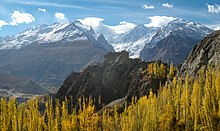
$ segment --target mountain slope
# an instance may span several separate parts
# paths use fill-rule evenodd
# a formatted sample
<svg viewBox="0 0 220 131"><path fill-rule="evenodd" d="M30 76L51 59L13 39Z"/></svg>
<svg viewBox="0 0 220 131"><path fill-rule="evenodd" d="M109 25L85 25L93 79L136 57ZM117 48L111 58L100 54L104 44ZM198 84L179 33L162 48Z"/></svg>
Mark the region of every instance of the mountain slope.
<svg viewBox="0 0 220 131"><path fill-rule="evenodd" d="M103 35L101 34L96 33L92 28L87 29L83 28L80 26L75 25L73 21L68 23L63 24L57 23L55 23L51 25L41 25L27 29L17 35L8 37L4 41L0 43L0 49L19 49L23 47L27 46L35 42L36 43L40 44L51 43L63 40L63 41L70 42L83 40L87 40L92 41L94 45L106 48L108 50L113 50L113 48L106 42L108 41L103 41L102 39L104 39ZM98 40L100 39L102 40L101 42ZM102 44L102 46L99 45Z"/></svg>
<svg viewBox="0 0 220 131"><path fill-rule="evenodd" d="M153 37L151 41L151 45L154 45L161 40L169 36L171 32L180 30L185 32L189 35L187 36L198 37L200 39L204 38L204 37L212 32L212 30L204 26L199 23L194 22L181 19L177 19L170 22L165 26L161 27Z"/></svg>
<svg viewBox="0 0 220 131"><path fill-rule="evenodd" d="M48 86L59 86L70 72L74 71L80 71L81 69L94 62L97 62L103 60L103 56L110 51L114 51L112 47L105 39L102 34L96 33L92 28L86 29L76 25L72 22L63 24L56 23L52 25L43 25L31 28L15 36L10 37L4 42L0 43L0 73L6 74L10 74L30 78L40 84Z"/></svg>
<svg viewBox="0 0 220 131"><path fill-rule="evenodd" d="M157 31L157 32L153 37L151 41L147 46L146 44L144 48L141 52L141 58L147 61L160 60L164 62L172 63L175 65L177 65L181 63L189 53L194 45L198 43L204 37L210 33L212 32L212 30L200 24L188 21L177 19L178 20L171 21L167 26L163 27Z"/></svg>
<svg viewBox="0 0 220 131"><path fill-rule="evenodd" d="M184 75L184 74L188 73L190 75L195 75L201 67L205 66L206 67L212 65L210 66L215 66L220 64L220 31L215 31L215 32L209 35L202 40L200 44L196 45L186 59L182 65L180 69L180 74Z"/></svg>
<svg viewBox="0 0 220 131"><path fill-rule="evenodd" d="M163 39L157 43L154 47L150 48L145 48L145 50L143 50L142 54L142 58L146 60L147 61L152 61L161 60L164 62L168 63L172 63L175 65L177 65L181 63L189 53L190 51L193 47L196 44L201 40L199 39L186 36L180 35L180 33L174 32L172 32L167 38ZM147 57L143 57L143 53L143 52L145 53L144 56L146 56Z"/></svg>

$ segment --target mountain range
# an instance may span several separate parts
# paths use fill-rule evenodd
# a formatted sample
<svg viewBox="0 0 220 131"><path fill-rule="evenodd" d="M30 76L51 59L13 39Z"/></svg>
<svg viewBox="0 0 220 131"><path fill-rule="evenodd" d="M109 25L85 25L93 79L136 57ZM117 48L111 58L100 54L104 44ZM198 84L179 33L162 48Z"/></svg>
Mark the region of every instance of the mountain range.
<svg viewBox="0 0 220 131"><path fill-rule="evenodd" d="M213 32L214 31L198 23L193 22L179 19L170 22L165 26L159 29L155 35L153 37L150 43L145 45L144 49L141 52L140 57L145 60L148 61L162 60L164 62L171 64L178 65L182 63L185 58L190 52L193 47L194 46L200 42L204 37Z"/></svg>
<svg viewBox="0 0 220 131"><path fill-rule="evenodd" d="M94 62L101 61L106 53L110 51L114 51L112 47L105 39L102 34L97 33L91 28L83 28L79 21L76 21L67 23L64 24L56 23L52 25L42 25L30 28L22 32L17 35L3 38L0 44L0 72L3 74L9 74L29 78L41 85L48 86L59 86L68 75L73 71L80 71L84 67Z"/></svg>
<svg viewBox="0 0 220 131"><path fill-rule="evenodd" d="M162 60L163 62L172 63L175 65L181 64L181 63L189 53L193 46L200 42L205 36L214 31L198 23L193 22L180 19L169 22L166 26L160 27L147 27L144 25L139 25L127 32L115 35L114 33L108 32L106 28L99 27L99 30L95 30L91 27L83 24L79 21L72 21L65 23L55 23L51 25L45 25L45 24L29 28L18 34L13 36L1 37L0 40L0 74L7 74L29 78L38 84L45 86L54 86L59 87L67 76L73 71L78 72L92 63L103 61L104 55L108 52L120 51L124 50L128 51L131 58L140 58L146 61L151 61Z"/></svg>
<svg viewBox="0 0 220 131"><path fill-rule="evenodd" d="M95 103L97 109L113 109L116 107L123 110L126 105L132 102L132 97L139 98L144 95L148 95L150 90L157 94L158 89L164 85L168 84L173 84L180 81L182 82L182 78L185 79L186 74L190 75L192 78L200 72L199 70L203 67L208 68L217 67L214 69L218 70L220 62L220 31L216 31L206 37L197 45L193 48L183 63L178 71L173 71L175 77L172 78L172 70L172 65L168 66L168 65L160 61L154 62L146 62L139 59L133 59L129 58L129 54L125 51L112 53L108 53L105 57L105 59L103 62L92 65L89 66L79 73L75 72L69 75L55 96L61 100L65 100L66 97L71 97L73 105L77 105L77 100L82 97L91 97L96 100L101 97L101 103L104 104L100 106L98 102ZM176 87L169 86L164 86L169 90L173 90L171 89ZM184 77L180 78L176 77L175 73L179 73L178 75ZM201 83L204 82L204 78L199 78ZM211 75L206 77L211 79ZM169 91L168 90L164 96L165 97ZM153 72L152 74L149 72Z"/></svg>
<svg viewBox="0 0 220 131"><path fill-rule="evenodd" d="M128 51L131 58L140 58L144 60L149 61L161 60L168 63L176 65L180 64L185 58L188 54L193 46L200 42L205 36L213 32L214 31L201 24L194 22L181 19L177 19L170 22L165 26L159 27L147 27L144 25L139 25L127 32L122 34L114 35L110 37L108 35L107 40L114 48L116 52L124 50Z"/></svg>

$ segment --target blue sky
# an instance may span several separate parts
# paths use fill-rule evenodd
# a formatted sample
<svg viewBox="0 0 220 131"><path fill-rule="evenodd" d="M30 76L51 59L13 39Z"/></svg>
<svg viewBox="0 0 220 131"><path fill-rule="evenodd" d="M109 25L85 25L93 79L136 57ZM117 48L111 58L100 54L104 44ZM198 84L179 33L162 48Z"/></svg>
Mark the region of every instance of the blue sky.
<svg viewBox="0 0 220 131"><path fill-rule="evenodd" d="M66 22L70 20L80 19L85 21L85 23L90 24L102 23L106 25L111 26L117 30L121 30L120 22L125 25L123 28L132 28L134 25L143 24L154 26L158 26L162 25L166 21L171 20L174 18L179 18L197 22L208 26L216 29L220 27L220 0L49 0L0 0L0 36L6 36L15 34L22 31L27 28L33 26L41 24L51 24L55 22ZM84 18L94 18L87 20L89 19L84 20Z"/></svg>

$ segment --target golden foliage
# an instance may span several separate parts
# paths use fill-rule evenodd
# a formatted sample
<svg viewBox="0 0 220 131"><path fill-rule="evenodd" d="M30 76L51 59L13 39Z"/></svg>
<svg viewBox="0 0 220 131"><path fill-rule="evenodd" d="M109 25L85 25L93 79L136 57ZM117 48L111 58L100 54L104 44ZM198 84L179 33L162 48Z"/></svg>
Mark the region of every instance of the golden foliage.
<svg viewBox="0 0 220 131"><path fill-rule="evenodd" d="M39 112L39 103L43 104L36 98L34 98L25 103L18 105L15 99L6 100L5 98L2 98L0 104L0 129L3 131L60 131L73 131L77 130L90 131L120 131L118 130L127 131L143 131L174 130L211 130L215 131L220 130L220 71L218 67L216 70L210 69L201 71L197 77L193 79L188 76L185 79L173 77L173 73L174 68L170 67L169 75L165 73L165 68L161 65L151 64L153 65L149 65L149 75L168 77L166 75L172 76L173 78L171 82L160 89L157 95L150 92L149 96L142 96L139 100L135 100L128 106L126 106L123 113L119 114L116 108L114 109L113 114L107 110L102 110L102 112L96 112L93 100L91 98L87 99L85 98L79 99L79 110L73 109L69 112L68 100L61 102L57 99L54 103L50 97L45 104L45 112Z"/></svg>

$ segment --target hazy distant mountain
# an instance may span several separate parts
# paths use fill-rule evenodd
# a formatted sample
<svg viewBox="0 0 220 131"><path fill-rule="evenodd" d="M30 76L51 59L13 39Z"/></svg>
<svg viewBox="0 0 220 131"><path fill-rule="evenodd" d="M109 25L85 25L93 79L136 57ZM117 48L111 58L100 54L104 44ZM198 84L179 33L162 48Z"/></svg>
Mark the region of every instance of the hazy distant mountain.
<svg viewBox="0 0 220 131"><path fill-rule="evenodd" d="M91 28L83 28L78 21L77 25L73 22L69 22L64 24L56 23L52 25L41 25L28 29L17 35L4 38L4 41L0 41L0 73L9 74L31 78L32 80L44 85L60 85L66 77L69 74L73 71L80 71L84 67L94 62L101 61L106 53L110 51L114 51L112 47L105 39L102 34L97 33Z"/></svg>
<svg viewBox="0 0 220 131"><path fill-rule="evenodd" d="M7 96L7 94L8 92L8 95L13 95L17 93L30 94L41 94L50 93L47 90L41 87L32 81L28 79L15 76L8 75L2 74L0 74L0 96ZM3 92L4 90L5 92ZM7 93L5 94L3 93Z"/></svg>
<svg viewBox="0 0 220 131"><path fill-rule="evenodd" d="M167 26L160 28L157 32L153 37L150 43L145 45L144 49L141 52L141 58L147 61L160 60L164 62L172 63L175 65L180 64L190 52L193 46L203 39L206 35L207 35L214 31L198 23L193 22L179 19L173 21L169 22Z"/></svg>

